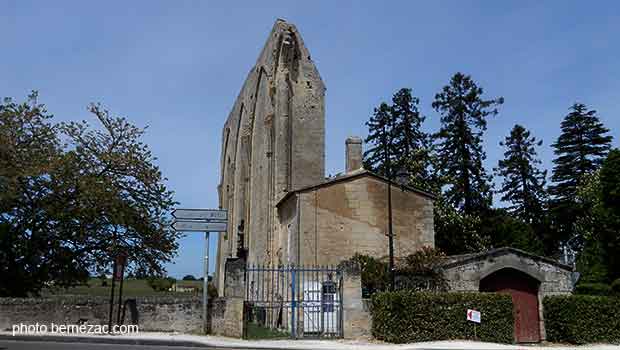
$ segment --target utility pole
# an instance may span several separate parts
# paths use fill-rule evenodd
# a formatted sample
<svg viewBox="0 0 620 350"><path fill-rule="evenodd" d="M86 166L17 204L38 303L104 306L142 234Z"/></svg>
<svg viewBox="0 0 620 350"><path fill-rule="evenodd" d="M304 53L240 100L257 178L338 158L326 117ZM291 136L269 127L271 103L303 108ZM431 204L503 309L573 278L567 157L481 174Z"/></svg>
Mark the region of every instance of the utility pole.
<svg viewBox="0 0 620 350"><path fill-rule="evenodd" d="M388 181L387 190L388 212L388 235L389 263L390 285L390 290L393 291L395 290L395 278L394 255L393 230L392 215L392 201L391 190L392 178L390 150L392 139L388 140L386 127L384 125L383 129L384 133L383 139L385 154L385 170L387 177ZM391 128L389 132L391 133Z"/></svg>
<svg viewBox="0 0 620 350"><path fill-rule="evenodd" d="M392 216L392 210L391 187L391 177L388 177L388 229L389 251L389 258L390 280L390 290L394 291L395 287L395 278L394 255L393 233Z"/></svg>

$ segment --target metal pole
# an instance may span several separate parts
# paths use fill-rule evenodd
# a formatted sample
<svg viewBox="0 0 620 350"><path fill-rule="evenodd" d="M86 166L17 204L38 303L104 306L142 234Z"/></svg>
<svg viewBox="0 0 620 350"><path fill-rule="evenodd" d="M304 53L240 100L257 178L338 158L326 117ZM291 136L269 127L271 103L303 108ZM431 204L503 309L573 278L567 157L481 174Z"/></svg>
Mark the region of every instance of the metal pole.
<svg viewBox="0 0 620 350"><path fill-rule="evenodd" d="M394 252L393 239L392 210L391 187L392 177L391 160L390 147L392 142L391 135L392 130L387 131L385 125L383 128L383 135L382 142L384 147L385 155L384 163L386 176L388 181L387 191L388 209L388 229L389 261L390 289L392 292L395 288ZM390 135L390 139L388 142L388 132Z"/></svg>
<svg viewBox="0 0 620 350"><path fill-rule="evenodd" d="M390 281L390 290L394 291L395 287L395 281L394 258L394 250L393 235L392 212L391 184L391 178L388 178L388 227L389 249L389 259Z"/></svg>
<svg viewBox="0 0 620 350"><path fill-rule="evenodd" d="M204 273L203 286L203 326L205 334L208 332L207 318L208 300L208 279L209 247L209 232L206 232L205 235L206 242L205 249Z"/></svg>
<svg viewBox="0 0 620 350"><path fill-rule="evenodd" d="M117 318L117 324L121 325L123 323L121 319L122 298L123 289L124 273L124 265L121 267L122 271L121 278L119 286L119 297L118 301Z"/></svg>
<svg viewBox="0 0 620 350"><path fill-rule="evenodd" d="M109 334L111 332L112 324L113 313L114 301L115 277L116 268L116 259L114 258L113 266L112 271L112 280L111 285L110 300L109 317L108 328L108 332Z"/></svg>

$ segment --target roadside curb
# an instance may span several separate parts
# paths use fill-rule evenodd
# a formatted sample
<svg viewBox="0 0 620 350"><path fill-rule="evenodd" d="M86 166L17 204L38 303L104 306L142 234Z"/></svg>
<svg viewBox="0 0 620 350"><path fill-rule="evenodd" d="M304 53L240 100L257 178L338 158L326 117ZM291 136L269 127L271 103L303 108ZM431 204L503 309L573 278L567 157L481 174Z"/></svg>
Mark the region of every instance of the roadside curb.
<svg viewBox="0 0 620 350"><path fill-rule="evenodd" d="M464 342L447 343L439 344L431 342L426 343L400 344L323 344L319 345L310 343L303 344L292 342L282 342L278 344L270 343L258 344L250 342L246 344L242 340L224 339L206 339L202 340L178 339L136 338L120 336L72 336L50 335L18 335L14 336L9 333L0 333L0 341L48 342L63 343L76 343L122 345L159 346L230 350L234 349L243 350L345 350L365 349L369 350L373 349L392 350L455 350L459 349L498 350L521 350L525 349L536 350L566 350L583 349L618 350L620 346L608 344L593 344L577 346L573 345L557 346L546 346L539 344L532 346L526 345Z"/></svg>
<svg viewBox="0 0 620 350"><path fill-rule="evenodd" d="M259 349L263 350L263 348L236 346L225 346L185 340L168 340L152 339L130 338L116 338L112 336L108 337L104 336L93 337L77 336L34 336L16 335L16 336L0 334L0 340L19 341L44 342L82 343L99 344L134 345L157 346L166 346L189 347L216 349L246 349L250 350Z"/></svg>

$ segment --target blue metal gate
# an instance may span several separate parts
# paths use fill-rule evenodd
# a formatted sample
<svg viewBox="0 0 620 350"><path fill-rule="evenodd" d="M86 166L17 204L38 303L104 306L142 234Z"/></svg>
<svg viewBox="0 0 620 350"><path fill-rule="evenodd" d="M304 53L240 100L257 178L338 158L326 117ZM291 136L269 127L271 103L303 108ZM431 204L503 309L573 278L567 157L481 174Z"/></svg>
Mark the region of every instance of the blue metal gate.
<svg viewBox="0 0 620 350"><path fill-rule="evenodd" d="M330 266L282 266L274 267L259 265L248 265L246 269L246 308L245 312L246 326L246 337L251 338L255 337L272 338L282 337L299 338L338 338L342 336L342 272L338 268Z"/></svg>

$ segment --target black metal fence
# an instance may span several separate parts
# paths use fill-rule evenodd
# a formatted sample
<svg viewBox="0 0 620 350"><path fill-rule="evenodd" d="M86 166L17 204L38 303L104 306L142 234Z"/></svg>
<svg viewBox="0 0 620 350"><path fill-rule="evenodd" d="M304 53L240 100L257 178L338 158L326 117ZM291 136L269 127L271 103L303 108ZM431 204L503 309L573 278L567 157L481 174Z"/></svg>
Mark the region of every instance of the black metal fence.
<svg viewBox="0 0 620 350"><path fill-rule="evenodd" d="M281 337L302 338L335 338L342 337L342 273L338 268L331 266L280 266L248 265L245 278L246 284L246 338L277 338Z"/></svg>

